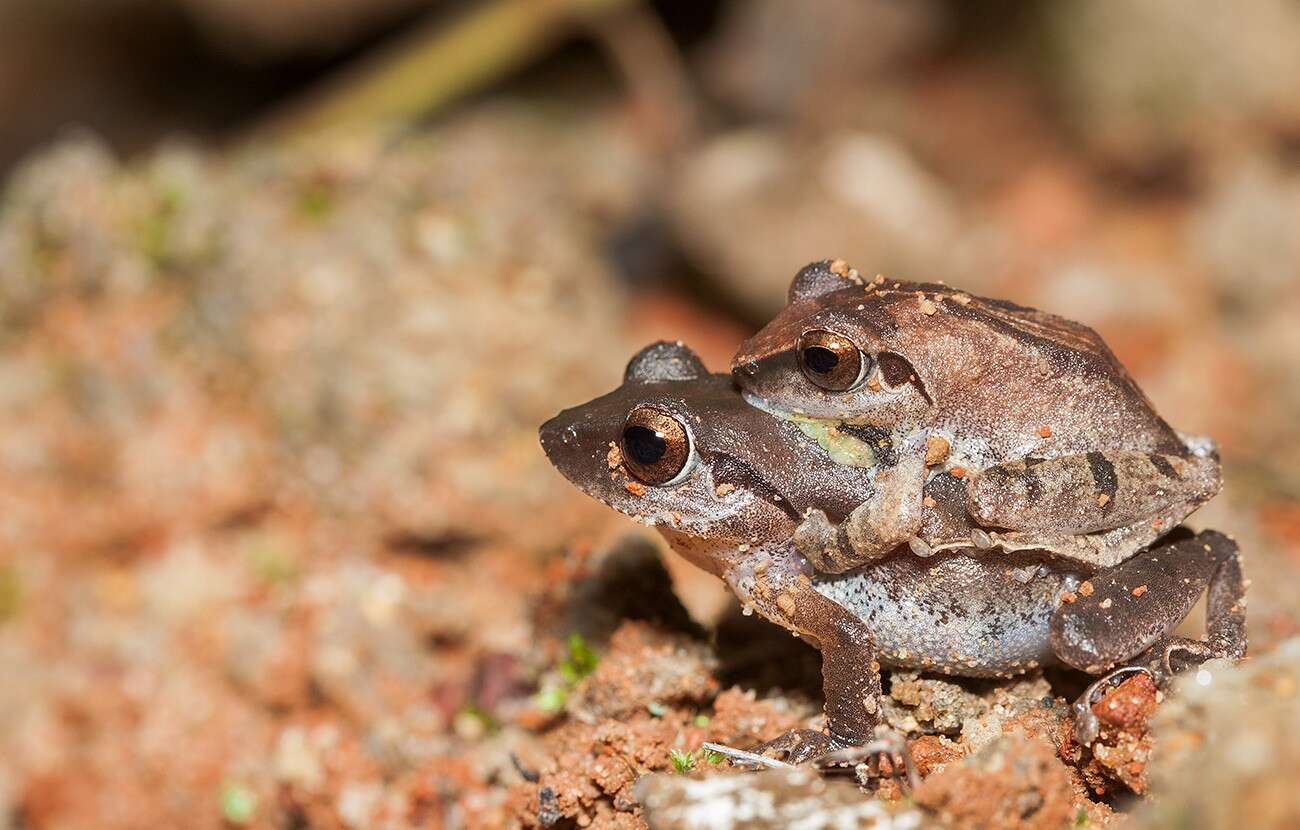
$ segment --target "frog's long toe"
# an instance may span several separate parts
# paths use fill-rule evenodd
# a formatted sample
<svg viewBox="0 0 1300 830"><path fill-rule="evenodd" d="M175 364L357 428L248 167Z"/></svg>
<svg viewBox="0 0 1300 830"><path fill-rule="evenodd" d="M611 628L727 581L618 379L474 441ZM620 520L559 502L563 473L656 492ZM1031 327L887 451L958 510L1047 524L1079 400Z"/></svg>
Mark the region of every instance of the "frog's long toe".
<svg viewBox="0 0 1300 830"><path fill-rule="evenodd" d="M791 765L800 765L817 759L827 754L834 746L829 736L819 731L801 729L788 732L757 747L752 753Z"/></svg>
<svg viewBox="0 0 1300 830"><path fill-rule="evenodd" d="M891 777L899 778L912 792L919 786L920 780L905 736L901 733L886 729L878 729L875 738L862 746L833 750L815 759L813 765L824 771L849 768L855 771L861 783L866 784L869 779L881 777L880 762L882 758L889 758L891 767Z"/></svg>
<svg viewBox="0 0 1300 830"><path fill-rule="evenodd" d="M1089 686L1073 704L1075 738L1078 743L1084 746L1091 746L1100 733L1100 721L1092 710L1092 706L1109 690L1118 686L1134 674L1146 674L1155 681L1159 680L1155 672L1144 666L1124 666L1107 673Z"/></svg>

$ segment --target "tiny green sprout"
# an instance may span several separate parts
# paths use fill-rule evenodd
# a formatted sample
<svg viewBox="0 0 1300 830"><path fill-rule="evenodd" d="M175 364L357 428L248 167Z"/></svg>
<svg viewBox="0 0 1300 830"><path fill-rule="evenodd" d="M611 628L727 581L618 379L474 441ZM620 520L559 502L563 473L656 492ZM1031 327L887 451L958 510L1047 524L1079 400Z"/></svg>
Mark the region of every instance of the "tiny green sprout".
<svg viewBox="0 0 1300 830"><path fill-rule="evenodd" d="M675 772L679 774L683 774L691 772L695 766L695 759L692 754L678 749L672 749L669 754L669 759Z"/></svg>
<svg viewBox="0 0 1300 830"><path fill-rule="evenodd" d="M567 690L561 687L556 686L542 689L536 695L534 699L535 705L545 713L557 713L564 709L568 694Z"/></svg>
<svg viewBox="0 0 1300 830"><path fill-rule="evenodd" d="M697 727L704 728L710 724L710 720L709 716L702 714L698 714L693 720L693 724Z"/></svg>
<svg viewBox="0 0 1300 830"><path fill-rule="evenodd" d="M299 575L299 567L284 541L269 535L258 537L249 547L247 558L250 567L261 581L270 585L289 584L295 581Z"/></svg>
<svg viewBox="0 0 1300 830"><path fill-rule="evenodd" d="M456 719L468 724L473 723L472 729L483 734L490 734L499 730L500 724L492 713L474 704L465 704L456 715Z"/></svg>
<svg viewBox="0 0 1300 830"><path fill-rule="evenodd" d="M656 702L650 702L646 707L648 712L652 717L659 718L663 717L667 713L667 709L663 704Z"/></svg>
<svg viewBox="0 0 1300 830"><path fill-rule="evenodd" d="M701 748L698 752L699 759L710 765L716 765L725 760L725 756L715 751L705 748Z"/></svg>
<svg viewBox="0 0 1300 830"><path fill-rule="evenodd" d="M570 635L567 642L568 654L566 660L562 662L559 668L561 674L569 685L575 685L594 671L598 662L598 657L587 644L582 636L575 632Z"/></svg>
<svg viewBox="0 0 1300 830"><path fill-rule="evenodd" d="M1074 822L1074 827L1079 828L1086 828L1090 825L1088 814L1086 810L1081 807L1076 814Z"/></svg>
<svg viewBox="0 0 1300 830"><path fill-rule="evenodd" d="M235 782L226 782L222 787L220 793L220 806L223 818L229 824L240 826L248 824L254 816L257 806L257 796L248 786Z"/></svg>

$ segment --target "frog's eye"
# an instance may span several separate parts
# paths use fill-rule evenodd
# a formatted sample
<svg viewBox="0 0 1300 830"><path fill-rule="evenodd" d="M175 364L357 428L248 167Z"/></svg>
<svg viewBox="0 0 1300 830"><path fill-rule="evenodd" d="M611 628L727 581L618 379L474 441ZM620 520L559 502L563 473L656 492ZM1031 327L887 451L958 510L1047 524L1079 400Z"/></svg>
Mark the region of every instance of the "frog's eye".
<svg viewBox="0 0 1300 830"><path fill-rule="evenodd" d="M801 371L813 384L830 391L847 391L857 385L867 373L870 361L852 341L842 336L826 330L814 329L806 332L800 337L797 346L798 360Z"/></svg>
<svg viewBox="0 0 1300 830"><path fill-rule="evenodd" d="M621 434L620 447L625 465L634 477L647 484L656 485L674 484L683 478L692 455L691 436L685 425L676 417L657 407L642 405L632 410L626 418Z"/></svg>

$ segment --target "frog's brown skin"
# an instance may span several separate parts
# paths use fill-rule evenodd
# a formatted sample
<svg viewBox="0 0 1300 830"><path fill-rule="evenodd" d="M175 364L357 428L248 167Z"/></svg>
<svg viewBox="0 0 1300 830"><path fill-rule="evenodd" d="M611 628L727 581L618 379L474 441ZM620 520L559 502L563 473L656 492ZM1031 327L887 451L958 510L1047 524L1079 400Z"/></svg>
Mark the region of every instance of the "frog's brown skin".
<svg viewBox="0 0 1300 830"><path fill-rule="evenodd" d="M679 554L723 579L745 606L812 642L821 650L829 736L800 731L773 743L803 760L831 747L862 745L871 739L879 722L880 665L910 667L963 676L1002 677L1058 661L1097 674L1145 652L1155 660L1173 642L1167 636L1210 584L1210 644L1193 653L1239 656L1244 650L1242 587L1234 543L1217 533L1181 536L1114 569L1094 574L1087 567L1024 553L996 557L952 550L921 559L904 547L853 573L817 576L791 540L802 514L816 507L838 520L875 486L875 470L835 463L794 425L746 405L726 375L709 375L694 354L679 344L660 343L643 350L630 362L623 385L606 395L562 413L541 427L541 443L556 469L584 492L620 512L657 527ZM686 469L659 486L638 480L629 469L623 437L629 414L648 406L667 413L690 430ZM924 521L938 527L964 523L962 482L948 475L932 479ZM1090 578L1091 593L1080 585Z"/></svg>
<svg viewBox="0 0 1300 830"><path fill-rule="evenodd" d="M814 511L801 531L801 548L822 571L841 572L883 555L912 538L921 550L997 545L1005 550L1047 550L1061 558L1101 568L1118 564L1174 528L1221 488L1218 458L1212 441L1177 434L1159 415L1101 338L1086 326L1036 310L971 295L942 285L864 279L841 263L824 261L805 267L792 282L789 305L767 326L742 344L733 362L733 375L752 404L778 415L819 421L872 440L889 471L881 486L837 531L824 516ZM925 481L944 470L964 475L967 510L978 532L966 537L933 537L923 527L921 502ZM855 344L867 369L847 390L830 392L813 381L816 375L797 346L809 331L828 331Z"/></svg>

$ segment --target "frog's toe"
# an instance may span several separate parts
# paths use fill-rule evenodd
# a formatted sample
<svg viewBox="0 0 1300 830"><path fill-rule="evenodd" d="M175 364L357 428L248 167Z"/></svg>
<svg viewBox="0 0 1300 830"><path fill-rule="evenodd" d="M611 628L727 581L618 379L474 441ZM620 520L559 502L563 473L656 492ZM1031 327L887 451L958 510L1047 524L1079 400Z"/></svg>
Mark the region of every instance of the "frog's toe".
<svg viewBox="0 0 1300 830"><path fill-rule="evenodd" d="M1091 746L1100 733L1100 721L1093 711L1092 706L1110 689L1118 686L1134 674L1146 674L1154 680L1158 680L1156 673L1144 666L1124 666L1107 673L1089 686L1072 705L1074 724L1075 739L1081 746Z"/></svg>
<svg viewBox="0 0 1300 830"><path fill-rule="evenodd" d="M837 561L837 529L829 520L824 512L815 508L808 511L796 529L793 536L796 550L819 571L830 571Z"/></svg>
<svg viewBox="0 0 1300 830"><path fill-rule="evenodd" d="M877 728L874 739L861 746L856 746L833 750L815 759L814 763L819 769L828 770L850 767L856 771L860 782L865 786L872 779L882 777L881 760L888 759L890 764L888 776L901 779L902 783L914 791L919 785L920 779L905 736L901 733L889 729Z"/></svg>
<svg viewBox="0 0 1300 830"><path fill-rule="evenodd" d="M823 732L805 729L798 729L786 733L757 747L754 752L760 755L794 765L807 763L823 756L833 748L831 738Z"/></svg>

